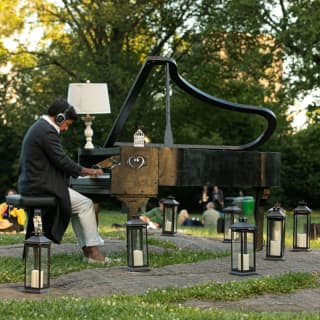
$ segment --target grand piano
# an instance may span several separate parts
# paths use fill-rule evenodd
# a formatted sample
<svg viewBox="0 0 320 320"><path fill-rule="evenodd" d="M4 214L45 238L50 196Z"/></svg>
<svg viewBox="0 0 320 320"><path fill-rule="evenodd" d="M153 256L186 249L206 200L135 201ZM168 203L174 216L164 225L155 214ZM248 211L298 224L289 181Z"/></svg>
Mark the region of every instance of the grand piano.
<svg viewBox="0 0 320 320"><path fill-rule="evenodd" d="M79 150L78 157L79 163L85 166L99 166L104 169L105 175L97 178L85 178L71 179L71 186L76 190L89 196L98 201L100 197L114 196L123 202L127 208L129 217L138 213L140 208L150 199L158 196L159 187L166 186L201 187L209 180L222 187L249 188L255 189L255 221L262 235L263 225L263 209L261 205L271 187L280 186L280 168L281 160L280 153L270 152L261 152L254 150L269 139L276 127L276 118L273 112L267 108L238 104L214 97L198 89L186 81L178 72L176 63L173 59L160 57L148 57L139 72L126 98L103 146L99 148ZM242 145L215 146L211 145L194 145L174 144L170 121L170 113L169 86L171 80L188 94L217 108L224 109L228 111L258 115L264 118L266 122L266 129L254 140ZM146 144L142 147L135 147L132 142L121 142L117 141L126 121L143 85L154 67L159 65L165 67L167 93L166 98L166 126L163 144Z"/></svg>

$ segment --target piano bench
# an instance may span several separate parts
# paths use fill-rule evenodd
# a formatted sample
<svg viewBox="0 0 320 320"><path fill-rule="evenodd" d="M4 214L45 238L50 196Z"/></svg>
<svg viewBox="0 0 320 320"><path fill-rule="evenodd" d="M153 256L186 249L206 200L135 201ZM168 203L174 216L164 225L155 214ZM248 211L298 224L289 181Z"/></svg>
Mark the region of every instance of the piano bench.
<svg viewBox="0 0 320 320"><path fill-rule="evenodd" d="M51 196L25 196L18 194L14 194L12 195L7 195L6 197L6 201L8 205L12 205L12 206L20 208L24 208L28 211L30 211L36 209L40 209L48 207L53 207L57 205L57 201L55 197Z"/></svg>

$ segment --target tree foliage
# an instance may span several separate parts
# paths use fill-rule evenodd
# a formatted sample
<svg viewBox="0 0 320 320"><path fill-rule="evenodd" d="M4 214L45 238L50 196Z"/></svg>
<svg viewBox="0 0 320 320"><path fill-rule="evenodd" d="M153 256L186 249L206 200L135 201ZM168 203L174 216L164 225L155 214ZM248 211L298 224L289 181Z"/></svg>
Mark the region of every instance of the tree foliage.
<svg viewBox="0 0 320 320"><path fill-rule="evenodd" d="M180 74L196 87L214 96L239 103L268 107L278 116L277 132L263 149L284 152L283 186L290 191L289 163L292 152L285 146L298 143L303 140L293 140L287 115L288 106L299 96L319 86L319 42L318 38L319 22L319 1L295 0L240 0L77 0L32 0L0 0L0 32L0 65L5 71L0 76L0 115L3 127L0 133L2 166L0 180L3 189L16 183L20 138L32 122L44 112L49 102L57 96L66 96L69 82L108 82L112 114L107 116L98 116L94 123L95 145L102 145L139 69L147 56L168 56L176 59ZM193 144L240 144L250 141L260 134L265 124L262 119L222 111L194 100L172 84L171 91L172 124L175 142ZM163 142L165 119L165 73L163 68L155 68L142 91L120 137L125 140L131 139L134 131L141 125L153 142ZM83 124L79 121L64 138L64 145L75 160L77 149L83 144ZM16 39L14 48L5 47L4 37ZM288 66L283 74L283 65Z"/></svg>

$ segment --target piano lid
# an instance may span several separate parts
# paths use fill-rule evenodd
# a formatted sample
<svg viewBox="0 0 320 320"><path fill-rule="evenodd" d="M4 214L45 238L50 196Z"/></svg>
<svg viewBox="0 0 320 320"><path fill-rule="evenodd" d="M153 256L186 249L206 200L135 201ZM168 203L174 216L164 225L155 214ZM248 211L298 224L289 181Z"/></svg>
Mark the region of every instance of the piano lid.
<svg viewBox="0 0 320 320"><path fill-rule="evenodd" d="M224 145L220 146L208 145L191 145L173 144L169 146L174 147L196 149L234 150L251 150L261 145L267 141L273 133L276 127L276 122L277 122L275 114L267 108L240 104L235 103L212 96L198 89L192 85L182 77L180 75L177 69L176 63L172 58L168 58L149 56L146 60L139 72L125 100L104 144L105 148L113 147L115 144L118 137L122 130L125 123L141 89L153 67L157 65L165 65L172 81L176 83L180 88L192 96L202 101L221 109L238 112L251 114L255 114L264 118L267 122L267 126L260 136L259 136L254 140L245 144L239 145Z"/></svg>

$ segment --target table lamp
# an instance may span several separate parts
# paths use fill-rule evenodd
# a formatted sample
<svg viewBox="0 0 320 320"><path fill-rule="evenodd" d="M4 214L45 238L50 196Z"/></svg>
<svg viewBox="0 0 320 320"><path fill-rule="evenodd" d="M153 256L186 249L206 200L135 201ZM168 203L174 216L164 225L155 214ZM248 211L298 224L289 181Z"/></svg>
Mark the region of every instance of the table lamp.
<svg viewBox="0 0 320 320"><path fill-rule="evenodd" d="M84 134L86 138L86 143L84 147L86 149L93 149L94 147L92 141L93 135L93 131L91 126L93 121L95 117L91 114L106 114L111 112L107 84L105 83L91 83L88 81L85 83L70 83L68 90L68 97L67 99L70 104L75 107L77 114L84 115L81 119L85 122L85 127Z"/></svg>

